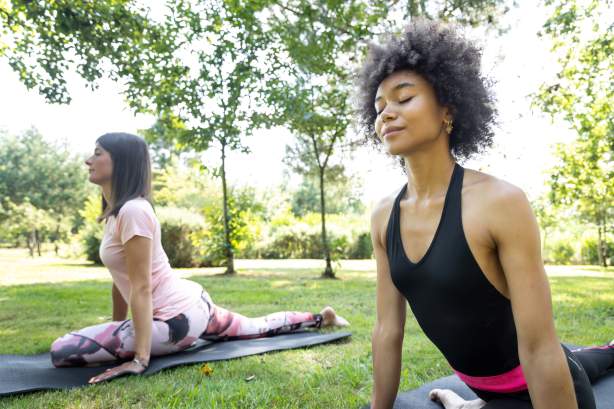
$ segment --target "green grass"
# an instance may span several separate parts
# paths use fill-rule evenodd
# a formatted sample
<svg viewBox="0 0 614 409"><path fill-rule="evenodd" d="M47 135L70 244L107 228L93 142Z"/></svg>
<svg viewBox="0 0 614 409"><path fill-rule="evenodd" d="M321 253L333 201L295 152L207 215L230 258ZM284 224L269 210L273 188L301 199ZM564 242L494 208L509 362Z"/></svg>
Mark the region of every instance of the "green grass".
<svg viewBox="0 0 614 409"><path fill-rule="evenodd" d="M216 303L244 314L254 316L285 309L316 311L326 304L332 305L351 322L352 340L312 348L260 355L235 360L210 363L215 372L209 377L202 376L199 364L172 369L147 377L130 377L95 386L56 392L43 392L8 398L0 398L0 408L290 408L352 408L361 406L369 400L372 385L371 372L370 334L375 317L375 287L373 271L339 269L339 280L318 280L319 269L306 269L289 260L286 268L248 269L231 278L211 275L191 277L208 289ZM71 330L110 320L110 282L106 280L0 286L0 354L29 354L47 351L50 344L55 338ZM561 338L568 342L583 344L602 343L614 337L614 280L610 277L553 277L551 280L557 329ZM413 318L409 316L406 330L401 386L402 390L414 388L423 383L452 373L441 355L425 337ZM253 375L255 379L247 383L246 378Z"/></svg>

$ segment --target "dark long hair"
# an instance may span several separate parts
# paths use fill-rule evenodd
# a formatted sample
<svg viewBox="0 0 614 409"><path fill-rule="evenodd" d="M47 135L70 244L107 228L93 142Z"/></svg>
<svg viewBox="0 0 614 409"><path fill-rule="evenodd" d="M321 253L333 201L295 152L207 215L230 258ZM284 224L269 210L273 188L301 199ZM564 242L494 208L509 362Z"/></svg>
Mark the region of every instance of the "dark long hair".
<svg viewBox="0 0 614 409"><path fill-rule="evenodd" d="M141 197L152 203L151 192L151 163L147 145L143 139L135 135L127 133L108 133L99 137L96 142L106 151L110 154L113 166L112 177L112 188L110 204L102 197L102 213L98 220L103 220L111 216L117 216L122 206L129 200Z"/></svg>

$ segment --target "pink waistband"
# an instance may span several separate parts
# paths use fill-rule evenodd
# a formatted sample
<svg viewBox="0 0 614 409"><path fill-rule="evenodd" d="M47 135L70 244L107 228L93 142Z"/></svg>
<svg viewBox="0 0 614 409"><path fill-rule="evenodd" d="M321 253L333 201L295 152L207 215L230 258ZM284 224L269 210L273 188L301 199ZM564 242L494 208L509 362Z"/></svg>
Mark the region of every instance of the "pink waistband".
<svg viewBox="0 0 614 409"><path fill-rule="evenodd" d="M498 375L493 376L477 377L466 375L455 370L454 371L461 380L471 387L481 390L502 393L509 393L527 390L527 385L520 365L508 372Z"/></svg>

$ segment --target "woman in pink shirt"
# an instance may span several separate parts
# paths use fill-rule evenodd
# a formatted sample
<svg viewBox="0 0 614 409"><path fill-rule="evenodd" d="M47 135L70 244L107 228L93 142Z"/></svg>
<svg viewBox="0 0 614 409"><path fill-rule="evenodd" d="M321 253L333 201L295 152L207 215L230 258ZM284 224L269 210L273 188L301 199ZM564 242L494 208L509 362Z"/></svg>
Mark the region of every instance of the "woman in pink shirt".
<svg viewBox="0 0 614 409"><path fill-rule="evenodd" d="M100 249L101 259L112 275L113 322L88 327L65 335L53 342L51 349L52 362L56 367L73 366L112 361L127 361L91 379L91 384L129 373L138 374L147 368L151 356L163 355L180 351L189 347L198 339L221 340L263 337L290 332L306 327L345 326L348 322L336 314L332 308L326 307L318 314L303 312L280 312L257 318L248 318L215 305L209 295L198 283L183 279L173 272L161 244L160 226L151 204L151 166L147 145L140 137L124 133L109 133L98 138L94 153L87 161L90 182L101 186L103 210L100 220L106 221ZM127 319L128 308L132 313L132 319Z"/></svg>

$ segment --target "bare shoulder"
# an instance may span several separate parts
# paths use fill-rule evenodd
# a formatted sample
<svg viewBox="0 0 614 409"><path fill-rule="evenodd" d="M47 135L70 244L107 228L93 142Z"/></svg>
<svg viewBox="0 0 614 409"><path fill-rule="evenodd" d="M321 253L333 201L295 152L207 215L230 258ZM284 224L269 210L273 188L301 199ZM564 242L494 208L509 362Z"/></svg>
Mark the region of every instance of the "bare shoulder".
<svg viewBox="0 0 614 409"><path fill-rule="evenodd" d="M503 211L520 206L528 206L528 200L524 191L519 187L511 183L486 173L470 169L465 169L465 174L463 188L463 199L475 209L481 211L488 209L492 212Z"/></svg>
<svg viewBox="0 0 614 409"><path fill-rule="evenodd" d="M371 213L371 232L373 240L384 245L385 241L384 238L389 219L395 199L399 192L397 189L396 191L392 192L381 199L375 204Z"/></svg>

